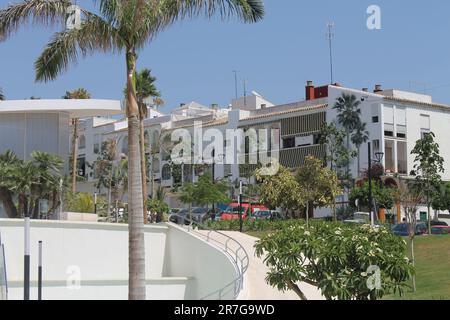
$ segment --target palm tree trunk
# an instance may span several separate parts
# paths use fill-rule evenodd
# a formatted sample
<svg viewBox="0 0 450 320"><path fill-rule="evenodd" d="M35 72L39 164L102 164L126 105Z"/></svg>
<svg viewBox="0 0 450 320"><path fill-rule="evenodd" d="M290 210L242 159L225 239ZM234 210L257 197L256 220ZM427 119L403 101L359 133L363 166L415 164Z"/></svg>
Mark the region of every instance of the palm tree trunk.
<svg viewBox="0 0 450 320"><path fill-rule="evenodd" d="M361 176L360 175L360 146L358 146L357 155L357 177Z"/></svg>
<svg viewBox="0 0 450 320"><path fill-rule="evenodd" d="M14 203L12 195L10 191L4 188L0 188L0 202L2 202L3 206L8 217L9 218L18 218L20 210L18 212L17 208Z"/></svg>
<svg viewBox="0 0 450 320"><path fill-rule="evenodd" d="M141 170L142 182L143 204L143 214L144 224L148 224L147 210L146 206L146 202L148 197L147 184L147 173L145 145L144 121L145 116L144 112L145 104L141 103L139 107L140 111L140 119L139 123L140 137L140 152Z"/></svg>
<svg viewBox="0 0 450 320"><path fill-rule="evenodd" d="M129 149L128 162L128 180L129 186L128 190L129 200L129 295L130 300L146 300L145 272L145 255L144 226L142 218L143 207L142 184L140 161L139 128L139 110L135 92L135 86L134 79L136 64L136 55L133 49L129 49L126 56L127 70L127 108Z"/></svg>
<svg viewBox="0 0 450 320"><path fill-rule="evenodd" d="M74 129L73 128L72 147L72 155L71 153L72 159L72 181L71 190L74 195L76 191L77 179L77 158L78 138L78 119L73 119L73 123Z"/></svg>

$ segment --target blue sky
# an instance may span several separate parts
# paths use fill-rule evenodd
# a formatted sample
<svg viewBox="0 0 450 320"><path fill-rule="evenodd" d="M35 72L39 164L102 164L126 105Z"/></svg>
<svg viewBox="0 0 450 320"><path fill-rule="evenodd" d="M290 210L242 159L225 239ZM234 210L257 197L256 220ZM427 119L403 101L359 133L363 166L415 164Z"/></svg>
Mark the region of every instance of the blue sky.
<svg viewBox="0 0 450 320"><path fill-rule="evenodd" d="M157 85L163 95L168 110L182 102L197 101L206 105L214 103L226 106L235 95L233 70L239 70L239 90L242 94L242 79L248 79L248 91L255 90L276 103L285 103L303 99L305 80L313 80L317 85L329 83L328 45L325 34L327 21L332 21L336 23L334 46L335 80L346 86L360 88L382 84L384 88L412 89L419 92L426 90L433 95L435 101L450 103L450 2L443 0L413 1L401 0L392 1L361 0L265 0L267 14L263 22L251 25L240 23L234 20L226 21L217 18L210 20L199 18L178 23L162 33L140 53L139 68L150 67L158 80ZM58 98L70 89L85 87L97 98L120 99L125 78L124 59L121 55L97 54L81 60L55 81L43 84L35 84L33 65L34 61L56 29L28 26L7 41L0 44L0 85L9 99L24 99L33 95L45 98ZM380 5L382 15L382 30L372 31L366 28L367 7L372 4ZM0 0L1 8L13 0ZM81 5L91 3L87 1L78 1Z"/></svg>

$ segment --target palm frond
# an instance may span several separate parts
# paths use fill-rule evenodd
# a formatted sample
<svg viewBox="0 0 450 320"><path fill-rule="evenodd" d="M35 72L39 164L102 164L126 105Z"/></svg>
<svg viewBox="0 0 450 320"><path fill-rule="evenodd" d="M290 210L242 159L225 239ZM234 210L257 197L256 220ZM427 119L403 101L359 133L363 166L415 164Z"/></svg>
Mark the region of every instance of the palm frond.
<svg viewBox="0 0 450 320"><path fill-rule="evenodd" d="M17 31L20 27L29 22L38 23L46 25L51 25L59 23L64 24L67 17L66 9L73 4L70 0L27 0L17 4L10 4L6 9L0 10L0 41L6 40L11 34Z"/></svg>
<svg viewBox="0 0 450 320"><path fill-rule="evenodd" d="M70 62L76 63L80 52L83 57L98 50L105 52L119 50L124 47L124 43L122 39L115 28L109 24L100 17L90 13L87 13L86 17L79 28L70 29L57 33L46 47L41 55L35 62L36 78L37 81L48 81L53 79L68 68Z"/></svg>

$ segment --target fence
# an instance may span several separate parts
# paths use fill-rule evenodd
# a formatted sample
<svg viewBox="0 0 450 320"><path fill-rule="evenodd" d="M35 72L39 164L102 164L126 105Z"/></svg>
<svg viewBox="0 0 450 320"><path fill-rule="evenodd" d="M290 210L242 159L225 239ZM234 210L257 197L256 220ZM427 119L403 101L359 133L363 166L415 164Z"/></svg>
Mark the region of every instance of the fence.
<svg viewBox="0 0 450 320"><path fill-rule="evenodd" d="M7 300L8 288L7 284L6 265L6 261L5 254L4 245L1 238L1 232L0 235L0 300Z"/></svg>

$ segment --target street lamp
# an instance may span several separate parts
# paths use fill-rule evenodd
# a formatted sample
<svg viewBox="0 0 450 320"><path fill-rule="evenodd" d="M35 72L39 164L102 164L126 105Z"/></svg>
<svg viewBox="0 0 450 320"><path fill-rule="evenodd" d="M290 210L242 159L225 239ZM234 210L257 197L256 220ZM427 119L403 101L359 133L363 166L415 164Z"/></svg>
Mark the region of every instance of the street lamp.
<svg viewBox="0 0 450 320"><path fill-rule="evenodd" d="M371 225L374 226L374 219L375 209L373 201L372 192L372 174L371 170L373 161L375 163L381 163L385 154L382 152L376 152L375 154L376 160L372 160L371 142L368 142L368 170L369 190L369 207L370 213Z"/></svg>

